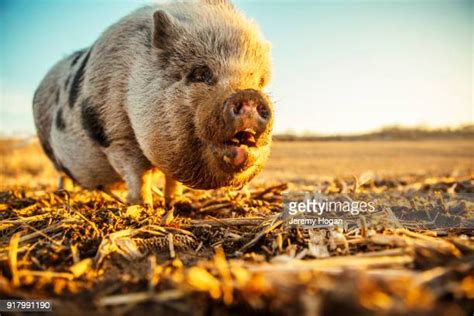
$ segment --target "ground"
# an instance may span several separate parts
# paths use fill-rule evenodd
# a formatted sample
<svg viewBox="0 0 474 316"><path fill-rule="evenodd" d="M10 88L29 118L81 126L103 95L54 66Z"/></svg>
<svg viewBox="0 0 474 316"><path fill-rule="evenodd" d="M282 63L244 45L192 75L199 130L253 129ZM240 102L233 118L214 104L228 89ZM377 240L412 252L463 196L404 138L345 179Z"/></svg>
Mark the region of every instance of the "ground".
<svg viewBox="0 0 474 316"><path fill-rule="evenodd" d="M56 190L56 175L35 140L1 140L2 169L0 175L0 292L2 297L52 299L53 311L59 314L115 314L160 313L185 314L296 313L312 315L362 315L371 314L464 315L474 313L474 142L469 140L371 141L276 141L266 170L243 190L186 191L187 201L176 206L174 212L165 212L161 195L162 176L156 175L155 202L154 209L126 205L119 201L126 195L123 191L109 192L87 191L77 188L70 192ZM302 198L305 193L338 202L374 202L375 212L351 214L327 213L342 219L341 225L312 228L288 225L292 217L283 211L284 205Z"/></svg>

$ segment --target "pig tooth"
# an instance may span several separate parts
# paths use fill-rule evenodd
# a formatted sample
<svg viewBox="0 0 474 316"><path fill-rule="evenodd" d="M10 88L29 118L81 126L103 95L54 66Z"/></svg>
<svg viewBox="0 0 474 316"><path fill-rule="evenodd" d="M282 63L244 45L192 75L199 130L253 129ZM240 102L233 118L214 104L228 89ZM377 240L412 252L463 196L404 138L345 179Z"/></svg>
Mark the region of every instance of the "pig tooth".
<svg viewBox="0 0 474 316"><path fill-rule="evenodd" d="M254 135L256 134L255 130L252 128L247 128L243 131L246 132L248 132Z"/></svg>
<svg viewBox="0 0 474 316"><path fill-rule="evenodd" d="M232 163L231 158L230 158L227 156L223 156L223 160L227 163L231 164Z"/></svg>

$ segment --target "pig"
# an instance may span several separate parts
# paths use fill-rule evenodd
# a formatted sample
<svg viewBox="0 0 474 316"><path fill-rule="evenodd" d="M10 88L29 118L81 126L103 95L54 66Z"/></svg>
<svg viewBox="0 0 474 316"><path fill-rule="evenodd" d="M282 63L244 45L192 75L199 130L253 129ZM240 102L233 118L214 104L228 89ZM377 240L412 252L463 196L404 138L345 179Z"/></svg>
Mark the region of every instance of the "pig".
<svg viewBox="0 0 474 316"><path fill-rule="evenodd" d="M59 187L67 189L74 183L86 189L106 189L122 182L127 183L127 203L153 205L152 190L152 173L158 168L165 176L165 200L170 203L180 199L183 184L189 188L205 190L226 187L240 188L261 171L270 154L273 119L273 107L269 96L263 91L271 78L270 43L264 38L255 22L247 18L228 1L195 1L155 4L138 9L111 26L89 47L78 51L60 61L49 71L36 90L33 100L33 114L38 136L44 151L59 173Z"/></svg>

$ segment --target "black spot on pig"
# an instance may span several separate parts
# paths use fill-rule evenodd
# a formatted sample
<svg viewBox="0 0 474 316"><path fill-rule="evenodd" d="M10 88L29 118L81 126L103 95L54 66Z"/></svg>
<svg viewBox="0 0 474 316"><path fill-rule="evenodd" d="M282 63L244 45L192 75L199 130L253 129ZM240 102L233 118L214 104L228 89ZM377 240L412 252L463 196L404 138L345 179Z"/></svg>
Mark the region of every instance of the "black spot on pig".
<svg viewBox="0 0 474 316"><path fill-rule="evenodd" d="M65 130L66 126L65 122L63 118L63 113L61 108L59 109L58 110L56 114L55 123L55 124L58 130L63 131Z"/></svg>
<svg viewBox="0 0 474 316"><path fill-rule="evenodd" d="M58 88L55 93L55 104L58 104L59 103L60 91Z"/></svg>
<svg viewBox="0 0 474 316"><path fill-rule="evenodd" d="M72 57L71 66L74 66L83 54L85 53L86 49L83 49L78 51L74 53L73 53L71 57Z"/></svg>
<svg viewBox="0 0 474 316"><path fill-rule="evenodd" d="M71 77L71 75L69 75L66 80L66 82L65 80L64 90L67 91L68 87Z"/></svg>
<svg viewBox="0 0 474 316"><path fill-rule="evenodd" d="M89 97L82 102L81 107L81 119L82 125L84 129L90 138L98 143L101 147L107 147L110 145L110 141L107 136L105 132L103 121L99 115L98 111L91 102Z"/></svg>
<svg viewBox="0 0 474 316"><path fill-rule="evenodd" d="M84 74L87 64L92 48L87 52L87 53L83 59L73 78L73 79L69 93L69 105L71 109L74 105L80 93L80 89L84 78Z"/></svg>

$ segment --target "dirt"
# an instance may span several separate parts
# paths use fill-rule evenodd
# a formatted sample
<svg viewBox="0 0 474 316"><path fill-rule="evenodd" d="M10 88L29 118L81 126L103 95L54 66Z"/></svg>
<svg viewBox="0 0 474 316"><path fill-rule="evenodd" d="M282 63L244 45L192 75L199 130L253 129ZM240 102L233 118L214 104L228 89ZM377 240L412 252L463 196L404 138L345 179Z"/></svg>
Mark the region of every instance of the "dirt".
<svg viewBox="0 0 474 316"><path fill-rule="evenodd" d="M171 211L165 209L160 189L163 177L156 175L155 207L126 206L108 193L76 189L71 192L55 190L55 173L35 142L3 141L0 147L2 159L0 206L0 292L2 297L51 299L56 314L211 314L254 314L258 313L324 315L369 314L464 315L474 312L474 167L472 159L474 144L469 141L430 141L318 142L276 142L268 167L256 180L243 190L185 191L186 199ZM359 201L374 202L374 212L355 215L333 211L326 215L343 219L341 225L311 228L289 225L290 218L282 206L305 194L336 201ZM125 193L117 190L116 195L123 198Z"/></svg>

